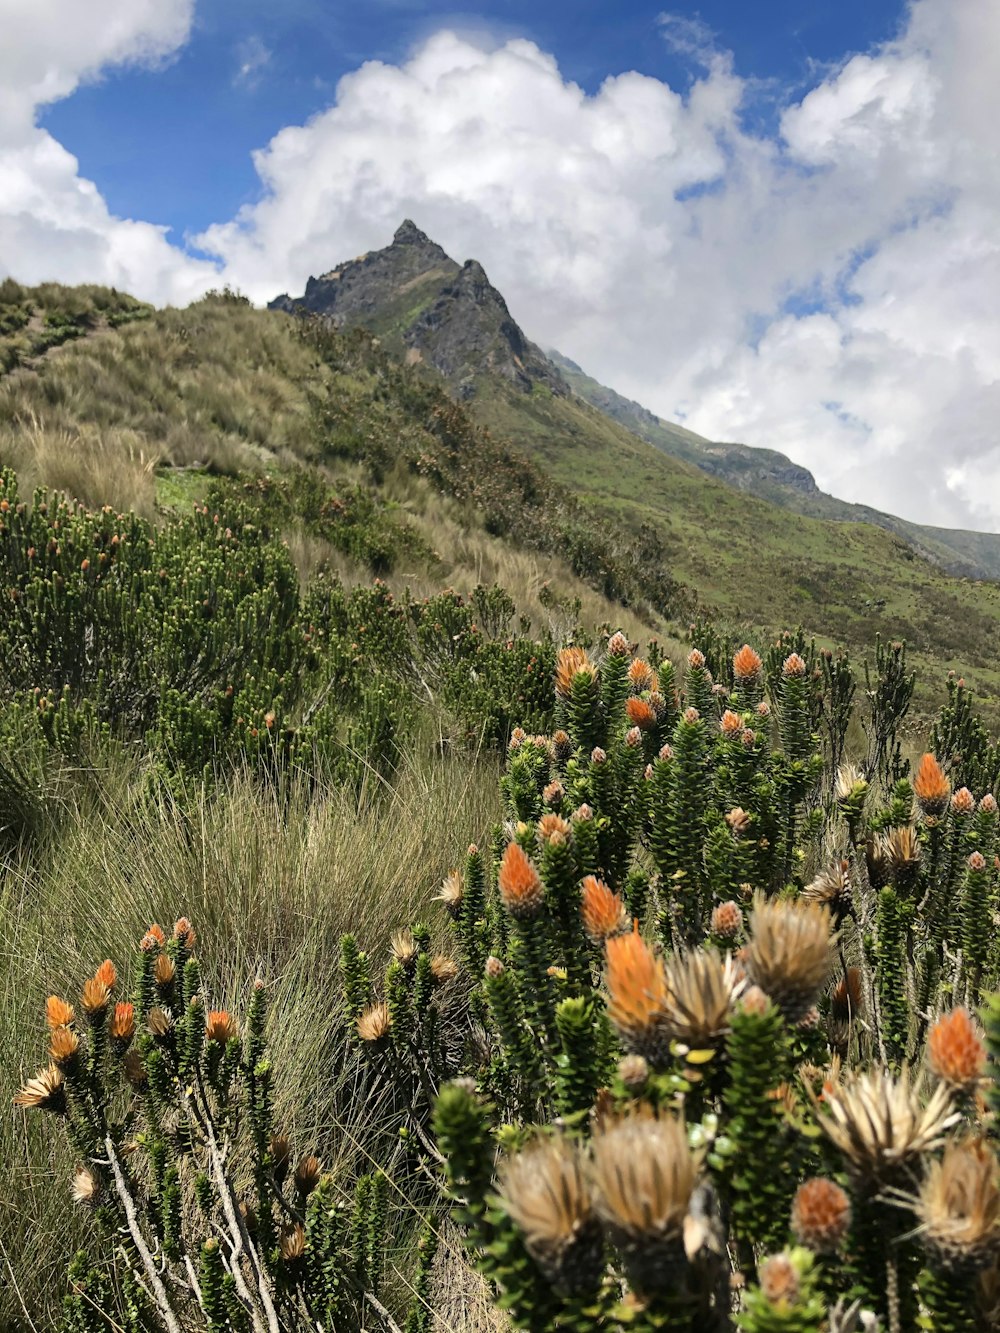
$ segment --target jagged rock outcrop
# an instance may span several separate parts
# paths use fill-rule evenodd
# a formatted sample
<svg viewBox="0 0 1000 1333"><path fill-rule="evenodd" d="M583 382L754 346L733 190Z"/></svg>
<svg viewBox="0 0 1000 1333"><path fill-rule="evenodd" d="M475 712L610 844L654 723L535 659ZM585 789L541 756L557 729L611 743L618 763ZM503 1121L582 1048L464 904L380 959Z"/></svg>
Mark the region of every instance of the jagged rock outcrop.
<svg viewBox="0 0 1000 1333"><path fill-rule="evenodd" d="M475 394L477 381L486 374L501 377L522 392L530 393L541 387L560 396L570 392L562 376L541 350L527 339L509 311L503 296L490 282L481 264L473 259L460 266L408 218L398 228L389 247L367 253L309 281L302 297L279 296L268 307L294 313L304 311L328 317L340 325L359 324L405 348L410 362L425 362L443 374L462 397Z"/></svg>

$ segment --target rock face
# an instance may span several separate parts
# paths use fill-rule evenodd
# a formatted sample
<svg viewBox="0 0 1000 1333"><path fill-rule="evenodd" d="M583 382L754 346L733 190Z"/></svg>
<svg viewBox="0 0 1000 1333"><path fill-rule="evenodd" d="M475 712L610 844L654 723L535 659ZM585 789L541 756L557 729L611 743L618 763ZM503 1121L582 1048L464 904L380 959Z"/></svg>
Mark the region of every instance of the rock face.
<svg viewBox="0 0 1000 1333"><path fill-rule="evenodd" d="M410 362L425 362L443 374L461 396L472 396L482 376L499 376L525 394L542 388L561 396L570 392L558 369L525 336L478 261L470 260L460 266L410 220L403 221L389 246L344 263L324 275L309 278L303 297L278 296L268 307L294 313L307 312L327 317L340 325L357 324L405 348Z"/></svg>

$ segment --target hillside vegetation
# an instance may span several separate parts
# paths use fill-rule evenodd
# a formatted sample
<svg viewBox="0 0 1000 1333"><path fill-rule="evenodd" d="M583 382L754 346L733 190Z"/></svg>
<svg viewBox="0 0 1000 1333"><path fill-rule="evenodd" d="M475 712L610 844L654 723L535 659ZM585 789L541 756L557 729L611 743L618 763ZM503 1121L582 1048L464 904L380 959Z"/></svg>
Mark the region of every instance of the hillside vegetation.
<svg viewBox="0 0 1000 1333"><path fill-rule="evenodd" d="M229 291L113 327L106 318L0 378L0 1002L0 1329L14 1333L488 1333L512 1327L580 1333L850 1333L985 1332L998 1326L1000 1174L994 1150L1000 1095L998 746L967 684L944 671L951 661L992 682L993 592L947 578L884 533L792 517L664 456L532 369L537 350L518 340L482 271L466 264L398 330L372 334L250 306ZM460 357L471 301L485 370L471 379ZM109 294L46 291L51 308L99 307ZM875 627L918 641L923 677L919 708L912 652ZM453 367L464 402L447 393L437 363Z"/></svg>

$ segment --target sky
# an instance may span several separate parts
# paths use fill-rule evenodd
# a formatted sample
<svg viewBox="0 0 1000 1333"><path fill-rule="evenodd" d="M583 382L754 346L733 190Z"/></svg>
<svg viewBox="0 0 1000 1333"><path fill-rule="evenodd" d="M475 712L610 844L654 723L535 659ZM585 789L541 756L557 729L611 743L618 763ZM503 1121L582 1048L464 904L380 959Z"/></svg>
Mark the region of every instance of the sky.
<svg viewBox="0 0 1000 1333"><path fill-rule="evenodd" d="M262 303L357 254L386 244L407 215L459 260L478 257L531 338L560 350L606 384L706 436L777 448L811 469L825 490L924 522L1000 531L1000 46L998 0L704 0L700 3L486 0L474 10L410 0L87 0L0 0L0 271L24 281L109 282L159 304L182 304L226 282Z"/></svg>

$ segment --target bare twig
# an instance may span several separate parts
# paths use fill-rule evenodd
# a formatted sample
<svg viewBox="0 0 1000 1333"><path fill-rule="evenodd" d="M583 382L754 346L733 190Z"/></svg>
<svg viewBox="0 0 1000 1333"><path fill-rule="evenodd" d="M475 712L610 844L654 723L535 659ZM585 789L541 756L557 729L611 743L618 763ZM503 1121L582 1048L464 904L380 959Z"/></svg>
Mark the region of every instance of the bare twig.
<svg viewBox="0 0 1000 1333"><path fill-rule="evenodd" d="M105 1138L105 1147L115 1180L116 1189L122 1203L132 1240L141 1258L151 1290L152 1297L168 1333L182 1333L180 1324L172 1308L165 1288L141 1229L133 1198L127 1184L113 1139L109 1133Z"/></svg>

